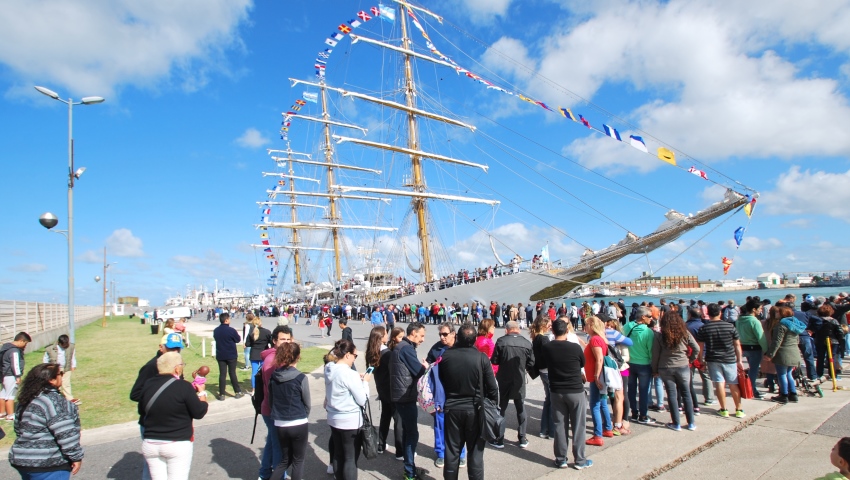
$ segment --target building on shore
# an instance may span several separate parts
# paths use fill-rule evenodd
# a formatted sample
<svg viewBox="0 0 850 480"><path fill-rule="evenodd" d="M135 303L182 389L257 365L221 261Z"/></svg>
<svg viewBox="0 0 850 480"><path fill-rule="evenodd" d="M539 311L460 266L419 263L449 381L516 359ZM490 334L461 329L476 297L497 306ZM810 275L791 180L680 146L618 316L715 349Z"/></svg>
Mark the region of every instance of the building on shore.
<svg viewBox="0 0 850 480"><path fill-rule="evenodd" d="M756 279L759 284L765 288L774 288L782 284L782 278L779 274L772 272L760 274Z"/></svg>

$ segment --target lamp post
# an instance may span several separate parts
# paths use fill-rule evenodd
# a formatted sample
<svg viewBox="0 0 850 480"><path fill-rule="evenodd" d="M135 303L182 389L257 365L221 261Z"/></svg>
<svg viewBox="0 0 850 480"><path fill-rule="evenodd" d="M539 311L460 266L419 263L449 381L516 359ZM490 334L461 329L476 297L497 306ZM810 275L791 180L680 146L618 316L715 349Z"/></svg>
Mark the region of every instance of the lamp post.
<svg viewBox="0 0 850 480"><path fill-rule="evenodd" d="M102 328L107 326L106 312L106 308L107 286L107 269L111 266L117 264L118 262L107 263L106 258L106 247L104 247L103 279L103 305ZM96 276L94 281L98 282L102 279L100 278L102 277Z"/></svg>
<svg viewBox="0 0 850 480"><path fill-rule="evenodd" d="M73 146L73 126L72 113L74 105L89 105L101 103L106 99L98 96L83 97L80 102L74 102L71 98L64 100L55 92L45 87L35 86L36 90L45 95L68 105L68 161L69 165L68 176L68 225L66 235L68 246L68 301L69 335L71 344L75 342L74 306L74 266L73 243L73 189L75 181L80 178L85 168L74 169ZM42 220L44 215L40 221L44 227L51 229Z"/></svg>

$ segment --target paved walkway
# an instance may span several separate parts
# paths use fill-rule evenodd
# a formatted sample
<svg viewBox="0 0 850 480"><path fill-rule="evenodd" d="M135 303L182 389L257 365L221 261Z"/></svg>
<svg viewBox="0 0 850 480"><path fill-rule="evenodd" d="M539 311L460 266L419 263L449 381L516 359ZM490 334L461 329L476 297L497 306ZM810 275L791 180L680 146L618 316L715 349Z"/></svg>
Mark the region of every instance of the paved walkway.
<svg viewBox="0 0 850 480"><path fill-rule="evenodd" d="M659 426L632 425L633 435L606 440L605 447L587 447L587 454L594 462L593 468L581 472L554 470L553 465L552 441L537 437L543 394L541 382L533 381L528 385L529 449L523 450L516 446L516 420L513 407L509 407L505 450L485 448L485 475L487 479L506 478L519 479L550 478L581 475L585 479L636 478L735 478L739 479L814 478L830 471L829 452L837 437L850 436L850 391L826 392L826 398L801 397L800 403L782 406L766 401L745 400L746 419L724 418L715 415L716 407L702 407L703 414L697 418L698 431L673 432ZM256 480L265 429L260 419L254 444L249 444L254 416L249 397L210 403L210 411L204 419L195 423L195 447L191 478ZM86 454L82 470L74 479L140 479L142 459L137 424L130 423L83 431ZM306 478L330 478L326 473L329 432L322 407L324 388L321 373L310 375L313 402ZM361 478L399 479L403 469L390 447L389 452L374 460L360 459ZM420 411L420 440L417 465L426 468L429 478L442 478L442 472L433 465L433 430L430 416ZM297 339L321 344L318 327L293 326ZM352 324L356 344L365 348L369 325ZM189 330L199 335L211 330L214 322L192 321ZM0 478L17 478L1 451ZM429 327L426 340L419 351L421 357L436 340L436 328ZM668 414L655 414L660 423L668 420ZM378 403L373 401L373 414L379 415ZM276 319L263 319L268 326L276 324ZM363 369L361 354L358 369ZM339 335L335 325L334 340Z"/></svg>

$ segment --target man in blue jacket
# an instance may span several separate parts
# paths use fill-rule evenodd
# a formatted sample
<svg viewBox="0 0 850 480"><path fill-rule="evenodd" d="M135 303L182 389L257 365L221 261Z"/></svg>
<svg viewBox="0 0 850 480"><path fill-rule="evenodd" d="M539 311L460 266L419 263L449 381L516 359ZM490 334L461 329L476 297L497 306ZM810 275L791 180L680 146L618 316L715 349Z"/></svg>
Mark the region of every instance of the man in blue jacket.
<svg viewBox="0 0 850 480"><path fill-rule="evenodd" d="M425 326L417 322L411 322L407 328L407 335L393 350L390 363L390 377L391 399L401 420L403 435L404 480L411 480L419 478L419 472L414 463L414 457L419 438L418 428L417 381L425 373L428 363L418 359L415 349L425 340Z"/></svg>
<svg viewBox="0 0 850 480"><path fill-rule="evenodd" d="M241 340L239 333L230 324L230 313L224 312L219 316L220 326L214 329L213 333L213 337L216 343L216 352L215 354L219 369L219 393L218 400L225 401L225 390L227 377L228 373L235 393L235 398L240 399L243 395L239 385L236 370L236 362L238 357L237 350L237 345Z"/></svg>

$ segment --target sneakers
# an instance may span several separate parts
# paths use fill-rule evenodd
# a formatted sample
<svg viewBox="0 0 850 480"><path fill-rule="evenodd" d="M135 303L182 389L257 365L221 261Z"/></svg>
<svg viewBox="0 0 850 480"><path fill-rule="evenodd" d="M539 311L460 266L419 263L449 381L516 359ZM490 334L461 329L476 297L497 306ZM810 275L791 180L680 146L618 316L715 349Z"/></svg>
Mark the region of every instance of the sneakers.
<svg viewBox="0 0 850 480"><path fill-rule="evenodd" d="M526 437L522 437L519 441L519 445L518 443L519 448L520 448L524 449L528 447L529 443L528 439Z"/></svg>
<svg viewBox="0 0 850 480"><path fill-rule="evenodd" d="M445 463L444 458L437 458L434 463L437 468L443 468Z"/></svg>
<svg viewBox="0 0 850 480"><path fill-rule="evenodd" d="M655 423L655 419L652 418L647 416L642 416L637 419L637 423L644 424L644 425L649 424Z"/></svg>
<svg viewBox="0 0 850 480"><path fill-rule="evenodd" d="M568 464L566 460L562 461L557 461L556 459L555 463L555 467L563 469L568 468Z"/></svg>
<svg viewBox="0 0 850 480"><path fill-rule="evenodd" d="M698 407L694 407L693 411L694 415L699 416L700 414L700 408Z"/></svg>
<svg viewBox="0 0 850 480"><path fill-rule="evenodd" d="M403 461L404 459L403 455L401 456L398 455L394 458L398 461Z"/></svg>
<svg viewBox="0 0 850 480"><path fill-rule="evenodd" d="M666 428L677 432L681 431L681 429L680 425L672 423L669 423L665 424Z"/></svg>
<svg viewBox="0 0 850 480"><path fill-rule="evenodd" d="M717 414L722 417L729 417L729 413L728 410L724 409L720 409L722 410L718 410Z"/></svg>
<svg viewBox="0 0 850 480"><path fill-rule="evenodd" d="M545 433L541 432L539 435L539 437L545 439L549 439L550 437L549 433Z"/></svg>
<svg viewBox="0 0 850 480"><path fill-rule="evenodd" d="M586 441L586 445L595 446L603 446L604 444L602 437L596 436L595 435Z"/></svg>
<svg viewBox="0 0 850 480"><path fill-rule="evenodd" d="M326 472L327 474L332 475L334 474L333 465L331 464L329 464Z"/></svg>
<svg viewBox="0 0 850 480"><path fill-rule="evenodd" d="M789 402L789 398L785 395L780 394L775 396L771 397L771 401L773 401L782 404L786 404Z"/></svg>
<svg viewBox="0 0 850 480"><path fill-rule="evenodd" d="M504 448L504 444L503 440L499 440L501 441L493 442L488 442L491 447L499 449L503 449Z"/></svg>
<svg viewBox="0 0 850 480"><path fill-rule="evenodd" d="M695 424L688 424L687 429L690 431L695 431L697 428Z"/></svg>
<svg viewBox="0 0 850 480"><path fill-rule="evenodd" d="M630 418L631 422L637 422L639 418L637 413L634 413L630 415Z"/></svg>
<svg viewBox="0 0 850 480"><path fill-rule="evenodd" d="M746 417L746 415L742 409L738 409L737 411L736 409L735 416L737 418L742 418Z"/></svg>
<svg viewBox="0 0 850 480"><path fill-rule="evenodd" d="M592 460L587 459L583 465L576 464L573 465L573 468L577 470L581 470L592 467L593 463Z"/></svg>
<svg viewBox="0 0 850 480"><path fill-rule="evenodd" d="M788 396L788 400L792 403L797 403L798 401L798 397L796 393L789 393Z"/></svg>
<svg viewBox="0 0 850 480"><path fill-rule="evenodd" d="M615 436L615 434L613 431L613 430L602 431L602 436L607 438L611 438Z"/></svg>
<svg viewBox="0 0 850 480"><path fill-rule="evenodd" d="M710 400L706 400L704 403L704 405L709 406L717 405L718 403L716 400L712 399Z"/></svg>
<svg viewBox="0 0 850 480"><path fill-rule="evenodd" d="M622 427L615 428L614 433L615 431L615 435L619 435L622 436L631 434L631 433L630 429L629 429L624 426L620 426Z"/></svg>
<svg viewBox="0 0 850 480"><path fill-rule="evenodd" d="M236 398L234 399L239 399L243 397L244 395L244 393L240 391L241 392L237 392L234 397Z"/></svg>
<svg viewBox="0 0 850 480"><path fill-rule="evenodd" d="M620 430L620 427L614 427L614 428L611 433L612 433L613 436L621 436L622 434Z"/></svg>
<svg viewBox="0 0 850 480"><path fill-rule="evenodd" d="M218 401L225 401L226 399L225 395L219 395L216 397Z"/></svg>
<svg viewBox="0 0 850 480"><path fill-rule="evenodd" d="M465 457L463 457L462 459L461 457L459 464L459 468L466 468L467 466L467 461Z"/></svg>

